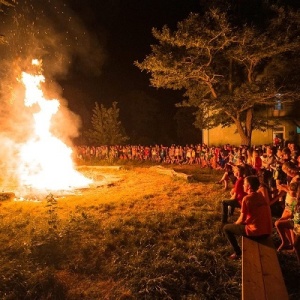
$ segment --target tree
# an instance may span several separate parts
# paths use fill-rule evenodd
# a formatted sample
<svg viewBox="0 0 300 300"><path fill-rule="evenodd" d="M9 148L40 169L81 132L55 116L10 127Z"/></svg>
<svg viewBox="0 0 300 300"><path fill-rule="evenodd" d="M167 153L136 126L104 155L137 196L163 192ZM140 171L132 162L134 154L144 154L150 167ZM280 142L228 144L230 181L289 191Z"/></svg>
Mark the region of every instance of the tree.
<svg viewBox="0 0 300 300"><path fill-rule="evenodd" d="M95 106L93 110L93 114L91 119L92 129L88 130L85 135L90 143L94 144L113 145L122 144L129 139L124 133L124 131L119 120L119 110L117 107L117 102L113 102L111 108L105 108L103 104L99 105L96 101Z"/></svg>
<svg viewBox="0 0 300 300"><path fill-rule="evenodd" d="M178 139L180 144L193 144L197 142L197 143L201 141L202 133L201 131L193 126L193 119L192 117L197 109L194 107L180 107L177 111L174 117L176 121L177 125L177 133Z"/></svg>
<svg viewBox="0 0 300 300"><path fill-rule="evenodd" d="M17 0L6 1L8 0L0 0L0 12L2 12L3 11L1 7L1 5L8 6L13 6L16 1ZM5 37L2 35L0 35L0 44L5 44L6 42Z"/></svg>
<svg viewBox="0 0 300 300"><path fill-rule="evenodd" d="M300 46L299 34L300 30L300 13L296 11L268 6L264 14L263 22L259 24L247 24L223 11L216 9L210 9L203 15L191 13L188 18L177 24L177 31L172 31L165 25L162 30L152 29L153 36L158 40L158 44L151 46L152 52L141 62L136 61L135 65L142 70L151 74L150 82L153 87L164 88L184 91L184 100L178 106L194 107L198 109L194 125L198 128L212 128L219 125L228 126L234 124L241 138L241 144L251 145L251 138L253 129L265 130L270 124L262 115L254 113L262 107L274 106L276 101L287 102L293 102L297 100L297 83L299 71L292 78L287 77L292 68L285 68L283 73L280 67L287 63L292 66L297 57Z"/></svg>

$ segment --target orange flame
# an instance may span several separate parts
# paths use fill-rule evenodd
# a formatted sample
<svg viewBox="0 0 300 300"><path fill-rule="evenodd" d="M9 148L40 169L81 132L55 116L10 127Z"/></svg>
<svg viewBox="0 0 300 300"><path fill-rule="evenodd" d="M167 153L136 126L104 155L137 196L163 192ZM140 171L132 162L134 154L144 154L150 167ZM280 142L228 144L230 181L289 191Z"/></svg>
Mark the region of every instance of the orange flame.
<svg viewBox="0 0 300 300"><path fill-rule="evenodd" d="M72 150L56 137L51 134L50 129L52 116L58 112L60 105L59 101L55 99L48 100L44 98L43 92L41 88L41 83L45 82L45 78L42 74L34 75L24 72L23 71L21 81L25 87L25 96L24 103L27 108L37 104L39 111L33 114L34 124L34 133L32 138L25 144L21 147L20 154L21 162L19 166L19 175L21 185L31 187L35 189L51 191L64 190L69 190L75 188L87 187L93 181L84 176L74 169L72 158ZM34 59L33 64L36 65L38 61Z"/></svg>

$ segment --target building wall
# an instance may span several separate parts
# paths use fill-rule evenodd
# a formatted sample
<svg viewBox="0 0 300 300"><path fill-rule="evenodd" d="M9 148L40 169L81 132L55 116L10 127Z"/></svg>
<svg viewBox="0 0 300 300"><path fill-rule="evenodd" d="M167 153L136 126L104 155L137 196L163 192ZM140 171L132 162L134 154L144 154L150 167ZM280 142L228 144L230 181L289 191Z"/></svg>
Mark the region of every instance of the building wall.
<svg viewBox="0 0 300 300"><path fill-rule="evenodd" d="M280 134L284 141L293 141L300 145L300 134L297 134L297 127L295 123L286 119L285 121L281 121L281 125L279 125L276 129L264 131L254 130L252 134L252 145L272 144L274 139L275 134ZM237 146L241 144L241 140L239 135L236 131L236 127L232 126L227 128L223 128L221 126L208 130L203 130L203 142L209 146L218 146L226 144L236 145Z"/></svg>

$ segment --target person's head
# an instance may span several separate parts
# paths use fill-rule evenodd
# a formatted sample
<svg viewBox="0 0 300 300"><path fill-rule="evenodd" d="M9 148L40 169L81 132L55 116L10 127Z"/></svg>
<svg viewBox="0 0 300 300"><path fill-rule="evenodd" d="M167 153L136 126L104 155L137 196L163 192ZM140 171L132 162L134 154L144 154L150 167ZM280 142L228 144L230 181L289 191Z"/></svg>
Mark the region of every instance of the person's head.
<svg viewBox="0 0 300 300"><path fill-rule="evenodd" d="M289 177L293 177L299 174L299 167L293 163L288 161L288 162L283 163L282 167L282 171L288 175Z"/></svg>
<svg viewBox="0 0 300 300"><path fill-rule="evenodd" d="M239 156L237 159L237 164L244 164L245 162L245 157L243 156Z"/></svg>
<svg viewBox="0 0 300 300"><path fill-rule="evenodd" d="M260 185L260 182L258 177L254 175L249 175L251 176L247 176L244 180L244 191L247 193L252 192L256 192L258 189Z"/></svg>
<svg viewBox="0 0 300 300"><path fill-rule="evenodd" d="M282 151L283 150L278 148L276 152L276 156L281 159L283 154Z"/></svg>
<svg viewBox="0 0 300 300"><path fill-rule="evenodd" d="M239 166L235 166L234 170L234 174L237 178L242 177L245 175L245 167L238 165Z"/></svg>
<svg viewBox="0 0 300 300"><path fill-rule="evenodd" d="M295 144L296 143L292 142L291 143L290 142L288 146L291 151L294 151L296 147L295 148Z"/></svg>
<svg viewBox="0 0 300 300"><path fill-rule="evenodd" d="M274 147L268 146L266 150L267 155L272 155L272 154L276 153L276 147Z"/></svg>
<svg viewBox="0 0 300 300"><path fill-rule="evenodd" d="M282 158L285 159L290 159L291 155L291 150L287 147L285 148L283 148L282 151Z"/></svg>

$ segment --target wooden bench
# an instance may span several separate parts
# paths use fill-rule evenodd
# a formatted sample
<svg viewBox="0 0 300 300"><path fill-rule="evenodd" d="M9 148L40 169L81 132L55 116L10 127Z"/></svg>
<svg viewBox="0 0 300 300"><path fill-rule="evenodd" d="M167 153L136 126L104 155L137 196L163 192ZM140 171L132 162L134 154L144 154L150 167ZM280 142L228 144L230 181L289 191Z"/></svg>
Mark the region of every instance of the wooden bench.
<svg viewBox="0 0 300 300"><path fill-rule="evenodd" d="M258 242L242 236L242 300L261 300L265 299L276 300L276 299L285 300L289 299L286 287L274 245L271 237Z"/></svg>
<svg viewBox="0 0 300 300"><path fill-rule="evenodd" d="M300 225L295 226L291 233L293 239L294 249L299 265L300 263Z"/></svg>

